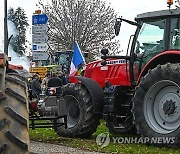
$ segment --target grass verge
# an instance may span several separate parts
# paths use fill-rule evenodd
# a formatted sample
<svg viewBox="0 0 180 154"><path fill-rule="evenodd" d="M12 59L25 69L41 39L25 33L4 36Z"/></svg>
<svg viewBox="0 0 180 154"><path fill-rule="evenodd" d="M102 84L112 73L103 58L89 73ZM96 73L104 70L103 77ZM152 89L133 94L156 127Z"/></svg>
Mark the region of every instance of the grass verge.
<svg viewBox="0 0 180 154"><path fill-rule="evenodd" d="M110 153L117 154L115 153L119 153L126 154L124 153L148 154L180 154L180 149L167 148L163 147L163 148L153 146L149 146L144 144L127 144L113 143L113 141L111 141L109 145L105 147L102 147L96 144L96 136L101 133L108 132L108 130L105 125L105 121L101 121L101 126L100 124L97 130L92 136L90 139L86 139L72 138L61 137L56 134L53 129L47 129L49 128L41 129L30 130L30 138L31 140L47 142L73 147L85 150L96 151ZM117 136L117 135L110 134L110 138L115 137L120 137L120 135ZM131 135L121 135L122 138L123 137L128 137Z"/></svg>

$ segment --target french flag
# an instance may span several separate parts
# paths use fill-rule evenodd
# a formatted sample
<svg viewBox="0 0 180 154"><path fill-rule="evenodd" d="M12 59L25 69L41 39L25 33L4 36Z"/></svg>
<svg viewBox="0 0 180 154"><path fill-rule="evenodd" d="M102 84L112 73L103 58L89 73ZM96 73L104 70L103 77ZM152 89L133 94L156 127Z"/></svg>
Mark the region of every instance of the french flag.
<svg viewBox="0 0 180 154"><path fill-rule="evenodd" d="M77 74L78 68L79 65L83 63L85 63L85 59L84 58L77 42L75 42L73 55L72 58L70 70L69 76L73 76Z"/></svg>

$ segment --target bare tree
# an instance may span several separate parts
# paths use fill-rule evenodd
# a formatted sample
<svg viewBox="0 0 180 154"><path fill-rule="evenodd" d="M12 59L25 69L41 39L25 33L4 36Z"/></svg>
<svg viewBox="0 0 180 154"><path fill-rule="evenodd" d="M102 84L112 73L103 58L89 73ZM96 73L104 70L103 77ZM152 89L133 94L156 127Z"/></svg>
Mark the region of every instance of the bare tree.
<svg viewBox="0 0 180 154"><path fill-rule="evenodd" d="M177 9L178 8L180 7L180 0L176 0L175 3L177 4L175 5Z"/></svg>
<svg viewBox="0 0 180 154"><path fill-rule="evenodd" d="M109 6L107 6L105 2L100 0L51 0L51 3L45 4L43 0L39 0L39 4L42 8L44 12L48 14L50 19L49 24L50 28L49 35L51 47L57 50L68 50L73 49L74 43L76 40L80 47L83 52L88 51L93 58L99 55L99 51L103 48L108 48L112 51L117 51L119 46L119 42L113 38L115 37L113 28L116 17L116 11Z"/></svg>

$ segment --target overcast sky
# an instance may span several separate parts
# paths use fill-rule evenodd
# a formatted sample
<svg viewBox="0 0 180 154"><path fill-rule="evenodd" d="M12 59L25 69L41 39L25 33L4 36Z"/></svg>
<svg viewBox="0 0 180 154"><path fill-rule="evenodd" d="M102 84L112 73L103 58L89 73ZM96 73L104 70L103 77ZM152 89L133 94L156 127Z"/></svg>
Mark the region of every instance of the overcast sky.
<svg viewBox="0 0 180 154"><path fill-rule="evenodd" d="M108 3L110 3L113 8L121 15L125 16L130 17L133 19L136 15L137 14L144 12L152 11L162 9L166 9L167 7L166 0L124 0L126 1L120 0L103 0L106 1ZM19 6L25 9L26 12L29 18L30 18L33 12L33 9L34 11L36 7L35 3L36 4L38 0L8 0L8 6L12 6L12 7L16 8ZM3 4L0 5L0 9L1 15L3 12ZM0 4L1 2L2 4L4 0L1 0Z"/></svg>
<svg viewBox="0 0 180 154"><path fill-rule="evenodd" d="M109 4L110 4L112 8L114 8L117 13L118 11L119 16L124 16L122 17L130 20L134 20L137 14L145 12L147 12L162 9L167 9L167 7L166 0L104 0ZM33 13L36 8L36 4L38 0L8 0L8 7L12 6L10 7L16 8L19 6L23 8L24 8L29 20L29 21L30 26L32 21L31 18ZM125 50L125 46L126 46L124 42L126 41L126 43L129 36L124 34L129 33L133 34L134 33L134 29L130 27L125 26L124 30L122 27L121 31L120 36L117 37L117 39L120 39L122 44L124 45L120 46ZM0 20L3 21L3 4L4 0L1 0L0 5ZM0 24L0 43L2 42L3 34L3 24ZM30 32L28 32L29 36L28 37L30 40L31 42L31 36ZM0 49L2 46L1 44Z"/></svg>

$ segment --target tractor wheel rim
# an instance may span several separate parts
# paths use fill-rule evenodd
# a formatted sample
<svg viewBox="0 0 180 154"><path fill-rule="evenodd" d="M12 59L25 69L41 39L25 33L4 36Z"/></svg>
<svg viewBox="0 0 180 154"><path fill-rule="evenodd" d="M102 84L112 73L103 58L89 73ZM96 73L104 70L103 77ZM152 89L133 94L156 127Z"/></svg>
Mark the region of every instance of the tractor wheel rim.
<svg viewBox="0 0 180 154"><path fill-rule="evenodd" d="M156 132L161 134L165 134L170 133L176 130L180 125L180 88L175 82L167 80L162 80L153 85L148 91L145 97L144 102L144 114L147 124Z"/></svg>
<svg viewBox="0 0 180 154"><path fill-rule="evenodd" d="M69 95L65 97L66 102L67 114L67 127L70 128L74 127L78 122L79 121L80 111L78 104L78 100L73 96L71 95Z"/></svg>

